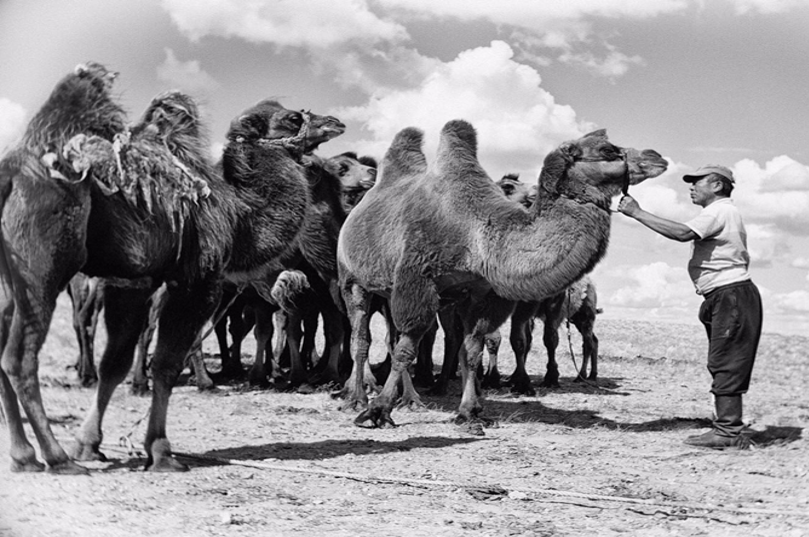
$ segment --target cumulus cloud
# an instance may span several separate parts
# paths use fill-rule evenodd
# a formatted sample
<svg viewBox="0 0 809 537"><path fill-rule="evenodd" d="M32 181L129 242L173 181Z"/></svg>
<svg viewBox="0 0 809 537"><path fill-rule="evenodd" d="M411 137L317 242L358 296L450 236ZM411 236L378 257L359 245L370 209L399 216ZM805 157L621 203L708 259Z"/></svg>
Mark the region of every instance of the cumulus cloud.
<svg viewBox="0 0 809 537"><path fill-rule="evenodd" d="M609 296L608 302L622 307L639 308L654 308L683 307L693 301L694 289L685 269L681 267L673 267L664 262L655 262L650 264L639 266L625 266L615 267L611 272L613 276L621 277L625 282L628 277L630 283L619 288Z"/></svg>
<svg viewBox="0 0 809 537"><path fill-rule="evenodd" d="M538 171L545 154L563 141L579 137L594 126L578 120L572 107L557 103L552 95L540 87L541 77L534 68L514 62L512 49L503 41L494 41L488 46L462 52L455 60L441 65L414 88L375 96L366 106L350 107L335 112L343 119L361 121L376 141L383 141L386 145L400 129L407 126L415 126L425 131L425 141L428 152L435 150L439 131L448 120L462 118L471 122L477 128L481 150L481 160L495 163L501 171L518 171L530 169L532 174Z"/></svg>
<svg viewBox="0 0 809 537"><path fill-rule="evenodd" d="M796 235L809 235L809 167L799 163L787 156L779 156L760 166L754 161L746 158L732 166L737 185L733 195L746 220L766 224L775 224L780 229Z"/></svg>
<svg viewBox="0 0 809 537"><path fill-rule="evenodd" d="M183 62L179 60L171 49L167 48L165 50L166 56L164 62L157 67L157 75L159 80L169 83L174 87L182 89L191 92L206 92L216 88L219 84L214 78L201 68L199 61L193 60Z"/></svg>
<svg viewBox="0 0 809 537"><path fill-rule="evenodd" d="M757 13L768 14L785 12L794 7L805 5L804 0L730 0L734 7L736 13L740 15L745 15L749 13Z"/></svg>
<svg viewBox="0 0 809 537"><path fill-rule="evenodd" d="M24 108L20 105L6 98L0 98L0 156L9 147L15 143L18 137L22 135L25 127L26 113Z"/></svg>
<svg viewBox="0 0 809 537"><path fill-rule="evenodd" d="M809 314L809 291L805 290L797 290L788 293L776 294L769 298L768 306L776 311L783 313L798 313Z"/></svg>
<svg viewBox="0 0 809 537"><path fill-rule="evenodd" d="M645 61L639 56L628 56L618 51L613 47L609 46L610 51L605 57L599 58L590 51L580 52L567 51L558 57L560 61L581 67L595 75L611 79L615 79L625 74L632 65L644 65Z"/></svg>
<svg viewBox="0 0 809 537"><path fill-rule="evenodd" d="M282 47L311 47L324 49L349 41L368 43L403 40L408 37L404 27L392 20L380 18L372 12L365 0L309 0L302 2L291 0L252 0L248 2L237 0L163 0L163 5L178 28L192 40L198 40L205 36L236 37L252 42L272 43Z"/></svg>
<svg viewBox="0 0 809 537"><path fill-rule="evenodd" d="M792 267L804 269L809 269L809 257L798 257L793 260L791 264ZM809 274L807 277L809 278Z"/></svg>

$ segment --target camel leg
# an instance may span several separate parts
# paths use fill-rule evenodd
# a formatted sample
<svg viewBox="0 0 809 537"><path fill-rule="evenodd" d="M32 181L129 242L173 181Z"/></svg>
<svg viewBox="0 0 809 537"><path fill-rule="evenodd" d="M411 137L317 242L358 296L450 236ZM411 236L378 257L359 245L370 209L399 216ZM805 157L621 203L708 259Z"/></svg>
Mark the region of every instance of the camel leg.
<svg viewBox="0 0 809 537"><path fill-rule="evenodd" d="M241 361L241 345L244 338L252 327L253 315L249 313L243 296L239 296L228 308L225 314L216 326L217 336L219 342L221 365L221 370L216 376L218 380L225 380L244 379L245 373ZM229 293L223 296L220 306L224 307L231 302L236 289L230 289ZM226 332L230 333L232 345L228 348Z"/></svg>
<svg viewBox="0 0 809 537"><path fill-rule="evenodd" d="M157 326L157 322L164 303L166 291L165 284L154 292L148 300L149 308L148 314L136 346L136 354L131 391L133 395L143 396L149 393L148 366L148 351L154 336Z"/></svg>
<svg viewBox="0 0 809 537"><path fill-rule="evenodd" d="M434 366L432 355L433 350L438 328L438 323L436 320L428 331L423 336L419 346L419 350L415 370L414 380L417 385L429 388L433 386L434 382L433 368Z"/></svg>
<svg viewBox="0 0 809 537"><path fill-rule="evenodd" d="M170 288L160 319L157 345L152 364L154 386L148 426L144 445L147 455L146 469L152 471L183 471L189 469L171 456L171 447L166 434L166 423L169 399L175 382L183 368L184 360L201 330L216 309L221 293L221 285L213 281L202 280L196 285L185 288Z"/></svg>
<svg viewBox="0 0 809 537"><path fill-rule="evenodd" d="M565 299L565 292L560 294L546 301L545 318L543 337L543 342L545 346L548 357L546 373L541 386L548 388L559 388L559 373L558 364L556 360L556 349L558 348L559 338L558 331L565 314L563 310Z"/></svg>
<svg viewBox="0 0 809 537"><path fill-rule="evenodd" d="M3 372L3 379L0 383L5 411L11 437L11 470L15 472L41 471L43 467L37 460L32 446L25 437L19 408L14 398L18 398L39 443L42 455L52 473L69 474L85 474L87 470L73 462L57 441L49 424L42 400L38 376L38 354L47 334L59 289L54 292L40 288L46 296L38 297L26 289L31 288L21 281L15 281L15 291L20 290L13 306L8 302L3 314L5 324L10 317L8 332L3 334L4 344L0 366Z"/></svg>
<svg viewBox="0 0 809 537"><path fill-rule="evenodd" d="M248 376L249 383L253 386L269 387L269 378L281 377L280 368L272 362L275 361L270 350L274 331L273 314L276 308L262 299L260 304L256 303L254 307L255 323L254 334L256 341L256 350L254 362Z"/></svg>
<svg viewBox="0 0 809 537"><path fill-rule="evenodd" d="M533 319L536 313L538 304L534 302L520 302L516 307L511 322L510 342L515 356L516 367L510 378L511 390L516 393L531 396L535 395L535 391L531 384L530 378L526 369L526 359L531 347L533 324Z"/></svg>
<svg viewBox="0 0 809 537"><path fill-rule="evenodd" d="M317 383L332 382L340 382L339 365L344 337L344 324L343 315L332 301L331 298L325 298L321 303L321 311L323 318L323 325L325 345L324 353L326 362L326 366L322 373L317 377ZM304 356L309 351L304 350ZM315 315L315 329L317 318Z"/></svg>
<svg viewBox="0 0 809 537"><path fill-rule="evenodd" d="M79 356L76 366L78 378L83 387L89 387L95 384L98 378L94 362L94 339L99 311L101 306L100 289L97 279L78 273L70 281L67 288L68 294L71 300L73 313L72 322L79 346Z"/></svg>
<svg viewBox="0 0 809 537"><path fill-rule="evenodd" d="M499 297L490 291L480 302L473 305L463 314L464 340L463 350L459 356L462 370L463 392L456 423L464 424L470 434L483 435L482 426L490 425L492 420L482 417L482 399L480 383L477 372L480 367L483 353L485 336L499 328L508 318L514 310L516 303Z"/></svg>
<svg viewBox="0 0 809 537"><path fill-rule="evenodd" d="M486 335L484 341L488 354L488 362L486 370L482 383L483 388L499 389L501 386L499 369L498 368L498 355L501 342L501 335L499 329Z"/></svg>
<svg viewBox="0 0 809 537"><path fill-rule="evenodd" d="M577 329L581 333L583 342L582 351L582 363L577 377L573 382L581 382L585 379L593 380L597 380L597 365L598 339L593 331L593 321L586 316L578 316L578 313L572 320ZM590 364L590 375L587 377L588 364L588 360Z"/></svg>
<svg viewBox="0 0 809 537"><path fill-rule="evenodd" d="M455 378L458 367L459 355L463 341L462 324L458 322L456 310L452 307L448 307L440 310L438 316L444 335L444 354L441 372L435 382L430 392L432 395L446 395L449 380Z"/></svg>
<svg viewBox="0 0 809 537"><path fill-rule="evenodd" d="M369 311L371 299L369 293L357 285L349 284L341 290L351 326L351 354L354 364L349 378L340 394L345 400L341 406L341 410L349 411L368 406L368 399L365 389L366 376L373 380L368 359L371 340L369 325Z"/></svg>
<svg viewBox="0 0 809 537"><path fill-rule="evenodd" d="M106 286L104 297L105 322L108 333L108 342L99 364L99 381L96 388L94 402L77 435L74 455L77 460L107 460L99 449L103 439L102 426L103 418L111 398L118 385L125 380L133 361L135 348L149 313L149 297L152 291L148 289L135 289Z"/></svg>
<svg viewBox="0 0 809 537"><path fill-rule="evenodd" d="M406 267L399 269L394 279L395 283L389 300L391 316L399 335L392 357L391 371L380 393L370 404L367 410L361 413L354 421L359 425L370 420L375 427L396 427L390 415L398 394L399 383L402 382L404 387L412 386L412 381L402 379L410 374L407 367L416 359L418 346L423 335L434 324L439 305L439 297L434 283L430 280L415 276ZM414 390L407 397L418 398ZM415 404L420 405L420 400L415 399Z"/></svg>
<svg viewBox="0 0 809 537"><path fill-rule="evenodd" d="M307 382L307 369L301 354L301 342L303 334L302 329L302 317L297 313L290 313L288 317L286 336L290 352L290 368L289 381L291 387L299 387Z"/></svg>

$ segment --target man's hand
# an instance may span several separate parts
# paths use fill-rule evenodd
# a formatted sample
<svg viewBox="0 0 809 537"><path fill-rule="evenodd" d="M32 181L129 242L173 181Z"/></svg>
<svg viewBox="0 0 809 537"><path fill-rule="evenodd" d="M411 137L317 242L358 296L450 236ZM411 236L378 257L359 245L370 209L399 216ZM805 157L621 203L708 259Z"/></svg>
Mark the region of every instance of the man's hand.
<svg viewBox="0 0 809 537"><path fill-rule="evenodd" d="M628 216L633 217L642 210L636 200L631 196L627 194L623 196L619 202L618 207L618 211Z"/></svg>

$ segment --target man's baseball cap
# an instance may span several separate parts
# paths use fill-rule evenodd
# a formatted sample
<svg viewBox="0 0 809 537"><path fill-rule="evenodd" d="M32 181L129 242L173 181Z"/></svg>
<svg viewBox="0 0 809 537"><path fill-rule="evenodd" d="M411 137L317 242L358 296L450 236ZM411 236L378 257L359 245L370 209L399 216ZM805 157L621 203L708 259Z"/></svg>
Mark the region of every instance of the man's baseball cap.
<svg viewBox="0 0 809 537"><path fill-rule="evenodd" d="M727 179L731 184L735 184L735 182L732 171L727 167L719 165L706 165L699 168L694 172L683 176L683 180L688 183L692 183L698 181L703 177L715 173Z"/></svg>

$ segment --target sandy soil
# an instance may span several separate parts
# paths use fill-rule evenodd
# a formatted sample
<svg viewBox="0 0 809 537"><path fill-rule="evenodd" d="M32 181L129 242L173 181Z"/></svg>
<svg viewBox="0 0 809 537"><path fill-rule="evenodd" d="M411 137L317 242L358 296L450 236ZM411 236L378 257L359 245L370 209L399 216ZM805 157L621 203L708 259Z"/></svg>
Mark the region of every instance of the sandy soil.
<svg viewBox="0 0 809 537"><path fill-rule="evenodd" d="M486 415L499 419L499 427L487 428L483 437L468 436L451 423L459 401L457 381L447 397L422 396L428 407L424 412L395 411L396 429L359 429L326 391L304 394L251 390L241 385L224 386L214 393L201 393L193 386L176 387L169 414L169 436L176 452L186 454L190 473L158 474L143 472L140 454L118 444L123 436L140 445L149 399L130 395L127 385L118 389L105 422L107 463L89 463L90 477L9 473L7 462L0 465L0 536L138 536L261 535L522 536L602 535L683 536L809 536L809 443L803 430L809 425L809 399L806 395L808 338L764 334L751 390L745 399L745 415L755 447L747 452L704 451L682 444L683 437L706 428L711 407L703 330L697 326L598 320L595 328L601 342L600 378L597 386L572 383L574 369L563 328L560 350L561 390L538 390L537 397L513 396L505 389L486 393ZM94 391L77 387L75 372L66 369L77 353L66 306L62 301L41 358L41 376L46 406L58 436L67 446L91 402ZM544 371L545 352L541 347L532 349L528 370L537 386ZM513 370L512 353L504 340L501 373ZM8 432L2 428L0 452L8 452ZM573 345L579 359L580 342L574 334ZM212 370L217 367L215 355L207 357ZM440 367L441 334L435 357Z"/></svg>

